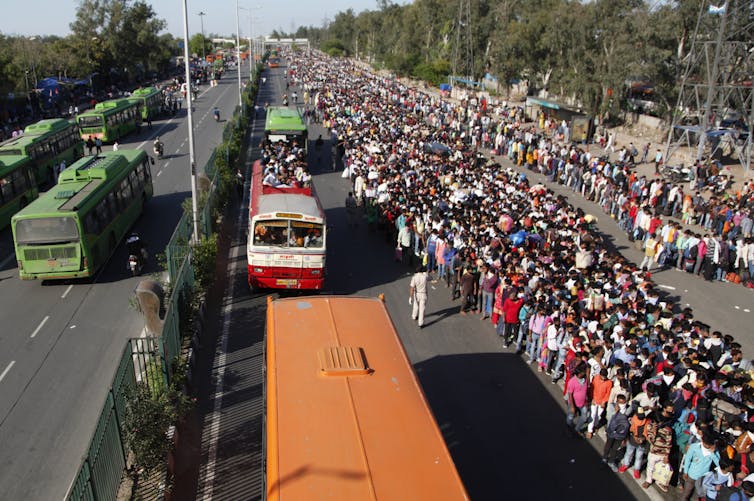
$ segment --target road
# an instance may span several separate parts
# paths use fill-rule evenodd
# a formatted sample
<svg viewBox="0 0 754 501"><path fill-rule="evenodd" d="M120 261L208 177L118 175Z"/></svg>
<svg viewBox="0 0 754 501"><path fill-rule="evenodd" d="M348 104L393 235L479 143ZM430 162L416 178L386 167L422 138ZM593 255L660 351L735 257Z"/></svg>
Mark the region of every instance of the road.
<svg viewBox="0 0 754 501"><path fill-rule="evenodd" d="M389 312L409 355L471 499L478 500L498 500L504 498L582 500L603 499L606 492L615 500L646 499L646 494L631 478L616 475L601 463L593 444L567 436L561 389L538 375L519 357L502 349L489 323L458 315L459 304L450 300L448 290L435 284L430 292L425 328L421 330L411 321L408 300L409 271L393 261L393 243L366 231L364 225L352 231L346 225L344 201L350 185L338 173L330 171L329 155L318 160L310 147L310 164L319 196L328 216L328 293L373 296L384 292ZM263 355L265 294L250 294L246 285L244 228L233 231L228 261L227 286L219 317L207 324L214 337L206 337L198 368L201 438L197 489L182 489L180 498L189 498L189 490L200 500L262 500L262 479ZM279 73L272 70L262 95L280 97ZM310 138L329 137L322 128L310 127ZM244 221L245 206L233 213L238 222Z"/></svg>
<svg viewBox="0 0 754 501"><path fill-rule="evenodd" d="M125 247L121 246L94 280L59 283L22 282L18 278L14 256L9 252L10 230L0 235L0 326L0 499L61 500L75 476L87 448L126 340L139 335L143 328L143 319L129 304L129 299L139 279L127 276ZM181 202L190 195L186 110L181 110L175 117L154 121L152 130L143 127L139 135L128 136L120 144L120 149L143 148L151 155L151 138L159 134L165 146L165 157L153 164L154 195L134 229L147 240L152 255L163 250L182 212ZM236 73L230 71L215 88L203 87L195 104L196 165L202 167L221 140L224 123L216 123L210 112L217 105L224 117L230 116L238 101ZM160 271L153 258L144 272L153 273ZM248 65L242 73L248 77Z"/></svg>

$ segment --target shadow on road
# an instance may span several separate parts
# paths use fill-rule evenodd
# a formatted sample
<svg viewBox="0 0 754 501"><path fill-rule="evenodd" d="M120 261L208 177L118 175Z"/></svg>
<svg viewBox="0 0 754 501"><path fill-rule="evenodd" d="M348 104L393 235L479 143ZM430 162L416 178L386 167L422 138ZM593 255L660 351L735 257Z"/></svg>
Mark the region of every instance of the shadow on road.
<svg viewBox="0 0 754 501"><path fill-rule="evenodd" d="M437 356L414 365L416 372L471 499L477 500L523 499L594 500L609 492L613 501L635 499L615 474L606 466L596 467L600 462L599 456L587 441L568 436L563 408L554 400L560 397L560 387L551 386L557 395L547 389L518 355L502 353L473 354ZM552 472L554 465L560 471Z"/></svg>

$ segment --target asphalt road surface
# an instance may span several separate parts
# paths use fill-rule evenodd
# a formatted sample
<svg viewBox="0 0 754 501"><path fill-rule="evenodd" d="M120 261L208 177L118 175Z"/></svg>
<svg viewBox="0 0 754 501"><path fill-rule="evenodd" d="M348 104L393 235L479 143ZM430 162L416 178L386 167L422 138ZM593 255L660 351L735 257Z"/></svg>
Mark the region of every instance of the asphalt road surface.
<svg viewBox="0 0 754 501"><path fill-rule="evenodd" d="M144 326L141 316L129 306L129 297L140 279L130 277L125 265L127 254L122 244L95 280L48 283L19 281L9 228L0 237L0 403L0 499L50 500L63 498L76 473L87 448L126 340L140 335ZM133 229L148 241L152 256L163 250L182 212L181 202L190 195L190 186L186 110L182 109L176 116L154 121L152 130L144 126L139 135L130 135L120 142L120 149L141 148L152 156L152 137L159 135L165 146L165 156L153 165L154 196ZM220 82L218 87L203 86L194 105L196 166L203 167L215 146L221 142L224 122L216 123L210 111L217 105L223 118L230 116L238 101L236 73L231 71ZM160 271L153 257L145 270L146 274Z"/></svg>
<svg viewBox="0 0 754 501"><path fill-rule="evenodd" d="M326 212L328 228L328 293L373 296L384 292L390 314L409 355L471 500L527 499L590 500L610 498L616 500L647 499L645 492L628 475L618 476L603 465L592 443L568 437L561 389L531 370L522 358L502 349L490 324L472 316L459 316L460 303L451 301L448 288L435 284L430 290L425 327L420 330L410 318L408 299L409 271L393 260L394 242L386 242L382 236L368 233L364 225L352 231L346 224L344 201L351 186L330 168L329 143L319 155L310 140L310 163L316 188ZM209 500L262 499L262 479L263 355L265 294L250 294L247 285L244 229L246 205L230 215L242 226L226 236L232 239L228 260L228 284L219 319L208 324L213 336L205 340L204 353L207 360L199 365L200 424L202 428L196 499ZM270 70L260 98L274 104L281 94L280 70ZM323 129L310 126L309 138L330 137ZM253 144L261 130L257 122Z"/></svg>

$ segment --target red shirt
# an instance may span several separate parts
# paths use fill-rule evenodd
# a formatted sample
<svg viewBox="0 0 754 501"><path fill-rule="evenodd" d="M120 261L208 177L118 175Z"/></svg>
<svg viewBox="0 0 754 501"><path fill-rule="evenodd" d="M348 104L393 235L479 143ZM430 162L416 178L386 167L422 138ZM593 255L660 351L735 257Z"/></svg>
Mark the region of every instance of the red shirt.
<svg viewBox="0 0 754 501"><path fill-rule="evenodd" d="M523 299L512 299L509 297L505 299L502 309L505 315L505 323L514 324L519 323L519 318L518 318L520 310L523 304Z"/></svg>

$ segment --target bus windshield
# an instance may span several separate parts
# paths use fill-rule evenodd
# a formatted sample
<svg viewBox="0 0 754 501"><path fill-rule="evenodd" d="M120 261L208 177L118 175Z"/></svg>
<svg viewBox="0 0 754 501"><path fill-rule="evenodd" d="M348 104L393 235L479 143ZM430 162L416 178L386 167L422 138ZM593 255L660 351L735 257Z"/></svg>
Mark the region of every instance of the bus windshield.
<svg viewBox="0 0 754 501"><path fill-rule="evenodd" d="M89 115L85 116L80 116L78 119L79 126L83 128L97 127L101 127L103 122L101 116L97 115Z"/></svg>
<svg viewBox="0 0 754 501"><path fill-rule="evenodd" d="M50 217L46 218L24 219L16 221L16 240L19 245L60 243L78 241L79 234L75 219L72 217Z"/></svg>
<svg viewBox="0 0 754 501"><path fill-rule="evenodd" d="M282 247L317 248L322 248L324 244L323 237L323 224L279 219L275 220L265 220L257 221L254 226L254 245Z"/></svg>

